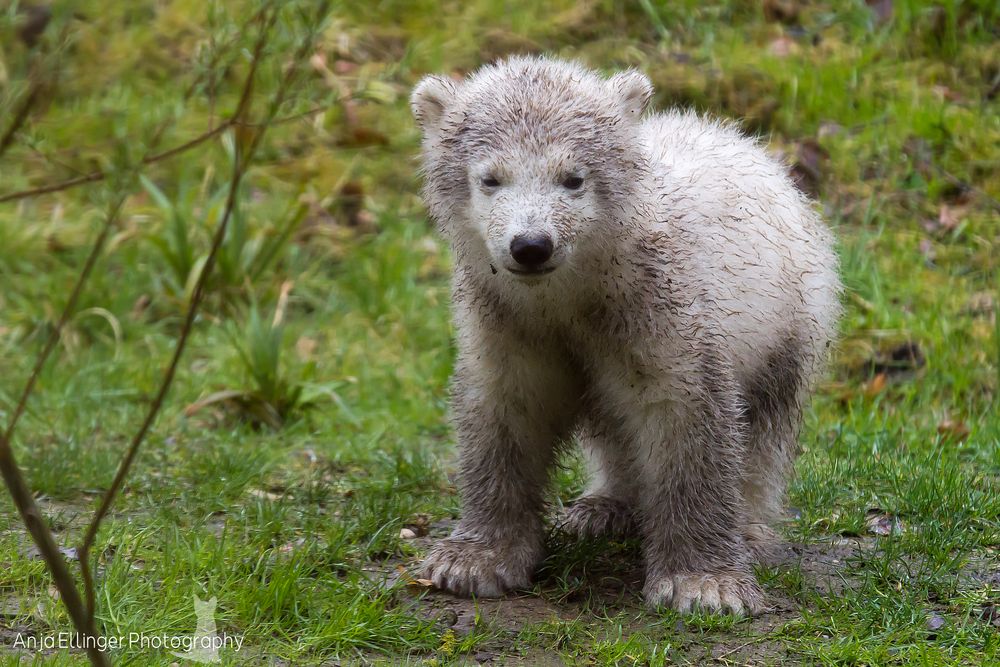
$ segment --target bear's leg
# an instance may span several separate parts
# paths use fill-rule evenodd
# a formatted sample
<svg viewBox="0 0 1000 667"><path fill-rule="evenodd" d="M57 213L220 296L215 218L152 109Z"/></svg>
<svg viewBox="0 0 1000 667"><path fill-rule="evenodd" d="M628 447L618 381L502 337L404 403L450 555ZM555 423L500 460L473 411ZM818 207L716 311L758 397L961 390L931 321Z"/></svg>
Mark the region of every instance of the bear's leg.
<svg viewBox="0 0 1000 667"><path fill-rule="evenodd" d="M601 424L597 419L589 418L581 427L577 434L587 465L590 476L589 483L583 493L563 510L558 520L560 529L581 538L609 535L620 537L635 534L637 530L636 511L636 487L628 455L620 431Z"/></svg>
<svg viewBox="0 0 1000 667"><path fill-rule="evenodd" d="M503 341L491 340L472 346L471 354L460 353L453 382L453 416L459 444L459 485L463 505L462 516L452 535L436 544L423 564L424 575L438 587L461 595L498 596L508 590L527 587L543 552L543 495L558 442L568 436L578 395L574 395L575 384L560 371L566 366L542 355L503 345Z"/></svg>
<svg viewBox="0 0 1000 667"><path fill-rule="evenodd" d="M768 356L765 364L743 387L747 435L746 462L742 487L747 510L743 534L756 559L761 560L768 555L778 538L771 525L781 517L786 485L798 448L798 437L801 419L804 388L807 383L805 370L806 364L799 345L790 339Z"/></svg>
<svg viewBox="0 0 1000 667"><path fill-rule="evenodd" d="M636 427L637 444L636 471L644 485L640 497L646 569L645 600L652 607L668 606L685 613L695 608L753 614L764 610L764 597L751 568L751 554L741 533L745 511L741 489L742 468L745 445L737 390L721 370L706 367L698 378L690 374L668 393L684 399L669 398L659 403L646 405L638 415L642 420ZM680 383L700 382L694 391Z"/></svg>

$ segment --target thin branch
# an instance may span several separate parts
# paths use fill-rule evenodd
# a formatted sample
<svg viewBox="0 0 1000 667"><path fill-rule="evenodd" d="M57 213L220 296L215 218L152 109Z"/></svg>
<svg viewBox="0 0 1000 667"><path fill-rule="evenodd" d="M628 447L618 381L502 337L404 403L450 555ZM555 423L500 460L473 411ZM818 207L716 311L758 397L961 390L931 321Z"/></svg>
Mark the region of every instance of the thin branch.
<svg viewBox="0 0 1000 667"><path fill-rule="evenodd" d="M121 211L125 197L118 198L109 211L59 319L39 355L8 424L0 440L0 471L23 521L43 558L77 631L87 637L97 638L94 615L88 613L64 558L51 532L45 522L16 460L12 445L13 434L41 372L57 343L65 324L74 313L84 286L100 255L111 230ZM109 664L106 657L93 641L86 641L86 650L93 664L103 666Z"/></svg>
<svg viewBox="0 0 1000 667"><path fill-rule="evenodd" d="M101 169L84 175L56 183L16 192L0 195L0 203L22 199L38 195L66 190L76 186L104 180L109 174ZM143 159L142 164L149 165L175 156L208 141L217 136L234 123L232 117L215 128L177 146L157 154L151 155Z"/></svg>
<svg viewBox="0 0 1000 667"><path fill-rule="evenodd" d="M25 525L52 576L55 585L76 629L84 638L84 647L92 664L102 667L109 665L107 656L100 650L96 639L99 635L92 603L85 603L82 598L61 551L43 517L17 462L13 449L13 435L44 367L55 348L66 324L75 311L84 287L94 269L111 231L122 210L126 197L122 193L110 208L107 215L61 314L38 356L5 430L0 437L0 472ZM18 128L27 116L38 89L37 85L19 109L18 115L3 136L2 142L4 150L11 144ZM172 156L197 144L187 141L186 144L145 159L142 164ZM154 146L159 142L169 124L169 118L157 128L150 143ZM74 180L82 183L104 179L107 174L101 173L99 178L92 174ZM198 82L197 78L183 94L186 101L194 91ZM85 583L90 575L85 563L83 567Z"/></svg>
<svg viewBox="0 0 1000 667"><path fill-rule="evenodd" d="M0 157L4 154L9 147L13 144L16 134L28 117L32 108L38 99L40 89L40 85L37 81L33 83L29 92L25 97L17 111L12 122L2 136L0 136Z"/></svg>
<svg viewBox="0 0 1000 667"><path fill-rule="evenodd" d="M146 166L168 159L202 144L221 134L226 130L234 126L253 127L260 127L265 123L245 123L238 120L235 114L215 127L190 140L157 154L151 155L143 159L142 164ZM101 181L107 177L107 173L101 170L97 170L83 175L45 186L0 195L0 203L18 200L34 196L66 190L81 185ZM306 111L275 119L266 125L280 125L320 113L327 107L316 107Z"/></svg>
<svg viewBox="0 0 1000 667"><path fill-rule="evenodd" d="M0 195L0 203L19 200L35 196L67 190L78 186L101 181L108 177L108 173L102 170L97 170L55 183ZM239 115L235 114L219 125L192 139L160 153L147 156L143 160L142 165L149 165L168 159L204 143L219 135L234 124ZM213 53L206 68L187 86L182 95L182 100L187 101L197 90L198 86L207 74L211 72L221 59L221 53L235 42L235 38L223 44L223 48ZM259 22L267 10L266 6L256 12L245 24L244 28ZM166 125L159 128L156 136L158 140Z"/></svg>
<svg viewBox="0 0 1000 667"><path fill-rule="evenodd" d="M196 282L185 319L172 357L151 405L140 427L133 437L112 481L90 523L78 552L85 592L88 613L91 617L95 614L96 599L93 575L89 566L89 555L99 528L121 488L142 443L161 409L171 386L181 358L192 330L197 313L205 292L205 287L213 269L238 197L238 191L258 143L257 136L245 154L237 148L234 158L233 171L223 213L214 235L208 256ZM269 34L277 18L277 11L272 11L261 28L253 53L250 70L246 78L241 96L233 118L242 119L248 114L256 75ZM283 90L279 90L279 96L283 97Z"/></svg>

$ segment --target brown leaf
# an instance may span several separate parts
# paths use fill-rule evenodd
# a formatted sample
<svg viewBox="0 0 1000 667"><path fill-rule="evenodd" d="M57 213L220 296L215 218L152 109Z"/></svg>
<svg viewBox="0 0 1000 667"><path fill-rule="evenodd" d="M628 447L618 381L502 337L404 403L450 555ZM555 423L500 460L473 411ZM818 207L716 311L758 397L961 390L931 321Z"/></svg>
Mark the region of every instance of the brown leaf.
<svg viewBox="0 0 1000 667"><path fill-rule="evenodd" d="M863 390L865 395L869 397L874 397L883 391L887 384L887 375L884 373L879 373L868 382L865 385Z"/></svg>
<svg viewBox="0 0 1000 667"><path fill-rule="evenodd" d="M412 529L416 534L416 536L421 537L428 534L430 525L430 517L426 514L416 514L411 521L406 524L408 528Z"/></svg>
<svg viewBox="0 0 1000 667"><path fill-rule="evenodd" d="M407 568L401 564L396 566L396 570L398 574L399 579L403 581L408 588L423 589L429 588L433 586L433 582L431 580L422 578L414 578Z"/></svg>
<svg viewBox="0 0 1000 667"><path fill-rule="evenodd" d="M284 495L259 489L251 489L248 493L252 496L258 498L272 501L276 501L282 499Z"/></svg>
<svg viewBox="0 0 1000 667"><path fill-rule="evenodd" d="M797 23L801 9L800 4L797 0L764 0L763 5L763 12L766 20L770 22L779 22L787 24L792 24Z"/></svg>
<svg viewBox="0 0 1000 667"><path fill-rule="evenodd" d="M937 432L941 435L960 442L965 440L970 435L970 428L965 422L960 420L945 419L938 424Z"/></svg>
<svg viewBox="0 0 1000 667"><path fill-rule="evenodd" d="M866 514L866 527L868 532L875 535L886 536L903 532L903 528L901 523L898 518L891 515L879 508L870 508Z"/></svg>
<svg viewBox="0 0 1000 667"><path fill-rule="evenodd" d="M389 139L385 134L372 128L360 126L352 126L338 142L338 146L351 148L375 146L384 146L389 144Z"/></svg>
<svg viewBox="0 0 1000 667"><path fill-rule="evenodd" d="M347 75L356 71L358 67L357 63L342 59L337 59L333 65L333 71L339 75Z"/></svg>
<svg viewBox="0 0 1000 667"><path fill-rule="evenodd" d="M779 58L784 58L799 52L799 47L795 40L784 35L772 41L768 46L769 53Z"/></svg>
<svg viewBox="0 0 1000 667"><path fill-rule="evenodd" d="M949 231L954 229L962 220L967 212L967 207L959 206L951 206L947 204L941 204L939 211L938 221L941 228Z"/></svg>

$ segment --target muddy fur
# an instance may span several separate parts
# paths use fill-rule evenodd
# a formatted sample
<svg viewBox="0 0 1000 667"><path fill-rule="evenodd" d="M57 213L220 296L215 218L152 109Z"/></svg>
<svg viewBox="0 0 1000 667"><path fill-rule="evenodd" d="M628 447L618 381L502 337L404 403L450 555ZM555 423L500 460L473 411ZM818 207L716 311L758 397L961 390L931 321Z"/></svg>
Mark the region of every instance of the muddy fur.
<svg viewBox="0 0 1000 667"><path fill-rule="evenodd" d="M735 127L682 111L646 114L652 88L646 76L631 70L606 79L576 64L541 58L516 58L483 68L462 82L428 76L413 91L412 108L423 133L424 199L454 251L453 304L459 354L453 381L453 417L458 439L463 516L452 536L435 545L423 567L437 586L465 595L494 596L529 584L543 553L543 513L546 487L559 449L578 436L593 475L587 490L562 516L563 526L584 536L638 531L644 540L646 603L685 611L697 607L754 613L764 609L764 599L750 566L767 549L796 447L801 410L837 325L839 283L830 234L780 166ZM511 243L529 237L551 241L551 257L525 268Z"/></svg>

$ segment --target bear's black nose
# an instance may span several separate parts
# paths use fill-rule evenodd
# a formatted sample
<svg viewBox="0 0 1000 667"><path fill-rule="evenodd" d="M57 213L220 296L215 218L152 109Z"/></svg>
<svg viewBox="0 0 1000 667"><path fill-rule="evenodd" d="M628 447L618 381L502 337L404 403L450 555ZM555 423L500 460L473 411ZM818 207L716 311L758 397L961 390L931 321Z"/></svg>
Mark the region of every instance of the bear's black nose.
<svg viewBox="0 0 1000 667"><path fill-rule="evenodd" d="M527 268L534 269L542 265L553 255L553 242L549 236L544 234L526 234L514 237L510 246L511 255L517 263Z"/></svg>

